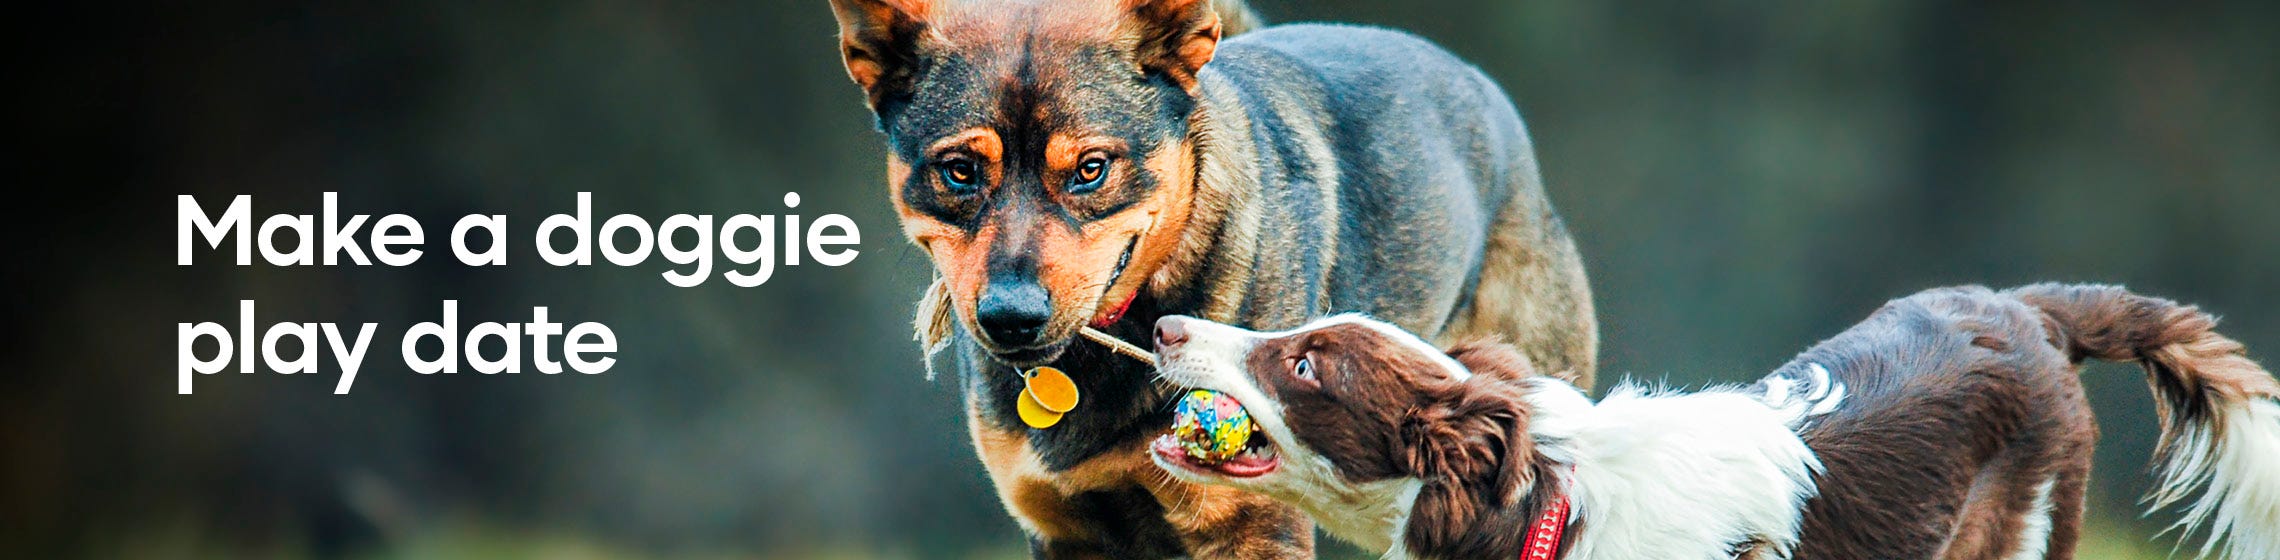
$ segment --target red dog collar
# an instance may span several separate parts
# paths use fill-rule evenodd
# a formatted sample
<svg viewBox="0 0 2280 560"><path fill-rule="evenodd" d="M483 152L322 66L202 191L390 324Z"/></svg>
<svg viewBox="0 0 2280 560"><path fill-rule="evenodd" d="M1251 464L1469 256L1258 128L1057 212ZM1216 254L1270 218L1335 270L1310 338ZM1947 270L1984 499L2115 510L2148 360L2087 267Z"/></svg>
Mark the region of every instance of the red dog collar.
<svg viewBox="0 0 2280 560"><path fill-rule="evenodd" d="M1570 512L1570 504L1567 496L1561 495L1552 499L1528 530L1520 557L1521 560L1553 560L1558 552L1561 538Z"/></svg>

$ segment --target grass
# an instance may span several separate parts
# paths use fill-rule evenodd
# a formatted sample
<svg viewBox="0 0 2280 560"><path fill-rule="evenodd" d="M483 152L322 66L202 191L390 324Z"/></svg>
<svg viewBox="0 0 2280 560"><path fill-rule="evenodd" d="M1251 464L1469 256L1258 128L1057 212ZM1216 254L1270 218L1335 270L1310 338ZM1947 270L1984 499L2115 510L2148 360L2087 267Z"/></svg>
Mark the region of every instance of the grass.
<svg viewBox="0 0 2280 560"><path fill-rule="evenodd" d="M629 560L633 559L718 560L753 558L829 560L887 560L950 558L975 560L1026 558L1026 549L1014 541L997 548L947 555L945 551L902 542L839 543L801 549L748 549L710 545L665 549L631 547L572 532L516 529L477 522L446 522L348 557L360 560ZM284 542L251 543L230 542L186 530L144 531L97 546L91 557L120 558L265 558L286 560L318 557L300 543ZM2163 538L2148 540L2125 524L2093 518L2088 522L2079 545L2078 558L2085 560L2161 560L2171 558L2171 542ZM1322 559L1364 559L1377 557L1340 543L1324 541L1320 549Z"/></svg>

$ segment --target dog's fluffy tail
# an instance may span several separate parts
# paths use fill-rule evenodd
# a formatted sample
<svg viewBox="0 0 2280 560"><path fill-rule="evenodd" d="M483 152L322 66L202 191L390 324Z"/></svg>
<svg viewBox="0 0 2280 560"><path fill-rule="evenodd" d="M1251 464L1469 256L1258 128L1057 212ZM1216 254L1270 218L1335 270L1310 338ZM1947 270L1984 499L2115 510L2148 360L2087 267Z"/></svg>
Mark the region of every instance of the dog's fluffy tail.
<svg viewBox="0 0 2280 560"><path fill-rule="evenodd" d="M2181 540L2206 527L2206 538L2199 551L2203 557L2221 547L2223 557L2239 559L2280 559L2280 382L2246 355L2243 345L2214 331L2216 319L2196 308L2163 299L2138 295L2116 286L2040 284L2014 289L2009 293L2045 312L2072 360L2136 361L2146 368L2162 423L2161 438L2155 452L2157 486L2146 498L2152 511L2183 501L2197 493L2173 528L2182 527Z"/></svg>
<svg viewBox="0 0 2280 560"><path fill-rule="evenodd" d="M1230 37L1261 28L1266 25L1263 19L1242 0L1211 0L1221 20L1222 30L1222 37Z"/></svg>

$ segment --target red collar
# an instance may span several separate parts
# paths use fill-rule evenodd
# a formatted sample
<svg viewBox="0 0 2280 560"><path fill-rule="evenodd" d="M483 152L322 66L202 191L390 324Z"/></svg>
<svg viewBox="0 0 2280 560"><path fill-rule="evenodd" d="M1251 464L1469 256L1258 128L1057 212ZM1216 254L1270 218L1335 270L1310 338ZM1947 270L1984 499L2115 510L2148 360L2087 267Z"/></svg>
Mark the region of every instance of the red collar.
<svg viewBox="0 0 2280 560"><path fill-rule="evenodd" d="M1559 551L1561 537L1567 524L1570 511L1570 503L1566 495L1558 495L1545 505L1543 511L1528 530L1520 556L1520 560L1553 560Z"/></svg>

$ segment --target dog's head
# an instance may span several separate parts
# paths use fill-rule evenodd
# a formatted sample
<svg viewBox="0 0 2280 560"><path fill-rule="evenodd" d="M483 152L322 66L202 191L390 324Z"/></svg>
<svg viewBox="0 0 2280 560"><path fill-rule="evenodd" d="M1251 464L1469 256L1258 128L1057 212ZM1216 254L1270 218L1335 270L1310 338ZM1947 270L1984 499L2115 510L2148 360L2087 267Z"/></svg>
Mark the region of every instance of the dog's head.
<svg viewBox="0 0 2280 560"><path fill-rule="evenodd" d="M930 255L960 324L1003 362L1027 366L1056 358L1080 327L1114 321L1172 254L1186 223L1195 186L1189 126L1196 107L1197 73L1214 54L1222 25L1209 0L981 1L917 0L833 0L847 72L864 91L888 142L888 188L907 236Z"/></svg>
<svg viewBox="0 0 2280 560"><path fill-rule="evenodd" d="M1290 331L1263 333L1181 316L1160 318L1155 329L1160 374L1170 383L1224 392L1242 403L1261 432L1251 438L1253 447L1229 462L1207 465L1195 461L1168 435L1151 446L1157 464L1182 479L1254 490L1304 508L1333 533L1366 546L1390 545L1393 536L1381 533L1398 520L1338 518L1395 510L1408 517L1411 540L1468 530L1484 508L1503 508L1519 498L1541 473L1528 430L1527 379L1533 370L1516 350L1503 344L1467 344L1446 352L1391 324L1347 314L1324 319Z"/></svg>

